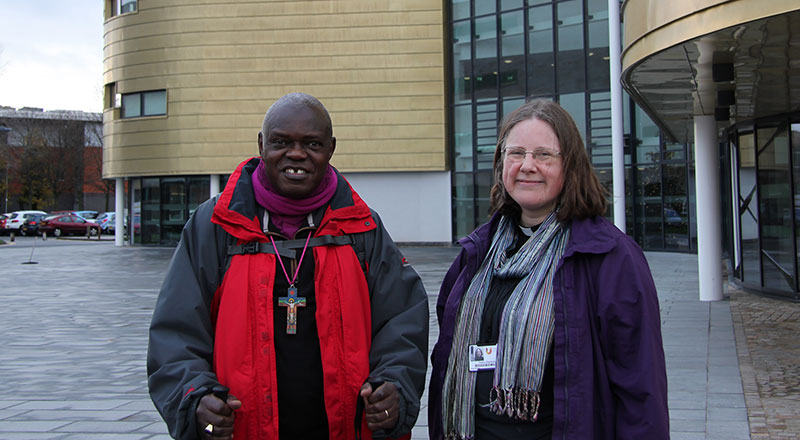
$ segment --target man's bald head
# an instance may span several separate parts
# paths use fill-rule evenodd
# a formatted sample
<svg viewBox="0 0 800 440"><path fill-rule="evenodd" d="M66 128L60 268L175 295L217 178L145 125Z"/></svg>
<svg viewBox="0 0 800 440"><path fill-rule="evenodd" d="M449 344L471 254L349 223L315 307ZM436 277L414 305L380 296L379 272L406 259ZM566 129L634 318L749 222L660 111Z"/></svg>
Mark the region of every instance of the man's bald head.
<svg viewBox="0 0 800 440"><path fill-rule="evenodd" d="M269 128L269 123L273 116L277 113L279 109L286 107L293 108L307 107L313 109L318 112L321 117L326 121L329 129L328 135L332 135L332 124L330 116L324 105L315 97L305 93L297 92L284 95L273 103L266 112L262 125L262 134L267 135Z"/></svg>

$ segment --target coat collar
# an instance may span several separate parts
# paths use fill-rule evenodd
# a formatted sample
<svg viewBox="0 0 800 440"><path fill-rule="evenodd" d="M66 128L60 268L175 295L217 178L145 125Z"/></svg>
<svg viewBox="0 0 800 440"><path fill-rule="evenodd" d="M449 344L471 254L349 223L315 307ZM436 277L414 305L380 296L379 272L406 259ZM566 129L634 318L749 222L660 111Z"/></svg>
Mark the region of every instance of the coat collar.
<svg viewBox="0 0 800 440"><path fill-rule="evenodd" d="M563 257L566 258L576 253L599 254L604 254L609 252L616 246L618 241L624 234L612 224L604 217L598 216L582 219L576 219L571 222L569 240Z"/></svg>
<svg viewBox="0 0 800 440"><path fill-rule="evenodd" d="M228 233L244 241L267 241L261 227L258 205L254 196L252 175L260 161L257 156L242 162L231 175L215 206L211 221L219 225ZM377 228L369 208L352 188L343 176L336 169L337 179L337 189L330 201L324 209L324 215L315 219L319 226L315 235L341 235L368 231Z"/></svg>
<svg viewBox="0 0 800 440"><path fill-rule="evenodd" d="M605 218L600 216L573 220L570 225L570 237L565 250L564 259L576 253L603 254L610 252L616 246L618 239L625 235ZM501 215L496 212L487 222L477 228L469 235L459 240L459 243L469 255L478 257L482 259L486 254L491 244L491 240L499 222Z"/></svg>

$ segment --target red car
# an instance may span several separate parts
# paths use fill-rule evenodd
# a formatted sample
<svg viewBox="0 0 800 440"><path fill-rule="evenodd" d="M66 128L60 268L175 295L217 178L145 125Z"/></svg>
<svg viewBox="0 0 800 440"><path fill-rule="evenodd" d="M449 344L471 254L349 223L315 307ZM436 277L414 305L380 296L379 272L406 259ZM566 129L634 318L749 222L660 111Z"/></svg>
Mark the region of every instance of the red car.
<svg viewBox="0 0 800 440"><path fill-rule="evenodd" d="M96 236L100 234L100 228L98 224L88 221L77 215L68 213L66 214L58 214L45 217L41 222L39 226L39 233L45 233L58 237L71 234L78 235L86 235L88 230L89 235Z"/></svg>

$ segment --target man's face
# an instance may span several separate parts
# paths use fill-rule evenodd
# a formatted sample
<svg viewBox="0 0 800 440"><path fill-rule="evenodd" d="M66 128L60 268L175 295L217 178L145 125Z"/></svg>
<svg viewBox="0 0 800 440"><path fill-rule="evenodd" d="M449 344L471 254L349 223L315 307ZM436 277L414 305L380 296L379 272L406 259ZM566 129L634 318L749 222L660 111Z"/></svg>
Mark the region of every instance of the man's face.
<svg viewBox="0 0 800 440"><path fill-rule="evenodd" d="M284 104L271 112L263 132L259 133L259 152L265 164L266 173L270 183L277 193L288 198L301 199L310 196L322 181L327 171L329 161L335 149L335 142L330 125L322 110L304 105Z"/></svg>

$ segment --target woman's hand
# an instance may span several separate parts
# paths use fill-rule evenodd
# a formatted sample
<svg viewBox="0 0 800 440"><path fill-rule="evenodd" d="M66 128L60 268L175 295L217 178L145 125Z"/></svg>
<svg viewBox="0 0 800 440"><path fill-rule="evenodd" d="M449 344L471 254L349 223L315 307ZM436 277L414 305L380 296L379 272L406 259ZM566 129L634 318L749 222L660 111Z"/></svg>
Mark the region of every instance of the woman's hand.
<svg viewBox="0 0 800 440"><path fill-rule="evenodd" d="M227 401L224 402L218 397L210 393L203 396L200 400L196 412L197 429L203 439L226 440L232 440L233 436L235 415L234 411L238 409L242 406L241 402L233 396L228 396Z"/></svg>

